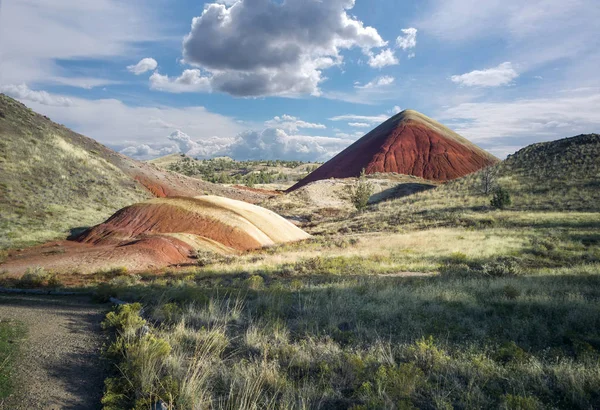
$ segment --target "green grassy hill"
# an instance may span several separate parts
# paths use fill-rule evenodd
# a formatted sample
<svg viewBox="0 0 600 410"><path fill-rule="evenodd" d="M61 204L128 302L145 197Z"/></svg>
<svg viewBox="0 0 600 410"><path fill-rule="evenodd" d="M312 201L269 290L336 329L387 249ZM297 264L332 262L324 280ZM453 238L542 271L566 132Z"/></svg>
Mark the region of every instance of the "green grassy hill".
<svg viewBox="0 0 600 410"><path fill-rule="evenodd" d="M104 147L90 139L87 146L75 142L76 134L38 114L11 98L0 94L0 205L0 248L26 245L66 235L69 229L98 223L118 209L135 202L151 197L150 193L139 186L121 170L102 156Z"/></svg>

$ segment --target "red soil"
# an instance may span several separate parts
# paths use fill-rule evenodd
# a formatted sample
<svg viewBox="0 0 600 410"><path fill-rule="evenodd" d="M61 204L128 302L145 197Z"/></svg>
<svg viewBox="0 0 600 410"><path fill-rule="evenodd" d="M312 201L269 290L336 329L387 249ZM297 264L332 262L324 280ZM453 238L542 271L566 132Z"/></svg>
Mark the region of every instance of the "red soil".
<svg viewBox="0 0 600 410"><path fill-rule="evenodd" d="M163 203L152 204L148 203L142 203L121 209L104 223L94 227L77 239L81 242L102 245L117 244L137 237L142 234L153 235L164 233L186 233L198 235L214 240L231 248L242 251L259 248L261 244L254 238L240 228L228 225L218 220L174 205ZM179 198L183 201L189 201L191 206L195 205L193 198Z"/></svg>
<svg viewBox="0 0 600 410"><path fill-rule="evenodd" d="M446 136L423 122L400 117L394 117L381 125L356 142L292 187L288 191L292 191L312 182L323 179L357 177L364 168L366 174L381 173L396 173L417 176L428 180L443 181L455 179L471 173L497 162L496 158L474 145L450 136Z"/></svg>
<svg viewBox="0 0 600 410"><path fill-rule="evenodd" d="M150 236L116 245L94 245L72 241L65 241L53 242L43 245L29 248L22 251L10 251L8 260L1 266L12 276L16 278L20 277L28 268L40 266L49 271L55 271L63 273L73 272L79 274L91 273L107 269L124 267L131 271L152 270L174 265L186 264L193 261L190 257L192 249L189 245L175 238L166 236Z"/></svg>

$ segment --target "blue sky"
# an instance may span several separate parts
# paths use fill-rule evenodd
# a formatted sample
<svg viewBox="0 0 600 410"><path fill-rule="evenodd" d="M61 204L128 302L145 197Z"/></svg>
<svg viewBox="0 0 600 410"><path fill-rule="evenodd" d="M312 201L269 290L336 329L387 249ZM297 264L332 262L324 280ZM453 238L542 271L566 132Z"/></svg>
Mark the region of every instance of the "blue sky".
<svg viewBox="0 0 600 410"><path fill-rule="evenodd" d="M485 0L424 0L406 1L326 0L228 0L209 2L186 0L3 0L0 4L0 91L16 98L45 115L128 155L143 159L180 151L201 157L229 154L239 159L277 158L325 161L400 109L413 108L447 125L501 158L530 143L600 131L600 6L596 0Z"/></svg>

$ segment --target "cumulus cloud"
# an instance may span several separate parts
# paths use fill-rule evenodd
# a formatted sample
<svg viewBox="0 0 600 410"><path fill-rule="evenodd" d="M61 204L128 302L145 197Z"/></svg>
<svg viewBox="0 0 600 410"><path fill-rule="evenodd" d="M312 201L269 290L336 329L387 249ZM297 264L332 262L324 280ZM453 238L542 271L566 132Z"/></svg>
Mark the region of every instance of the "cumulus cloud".
<svg viewBox="0 0 600 410"><path fill-rule="evenodd" d="M156 60L152 58L144 58L136 64L127 66L127 70L135 75L139 75L149 71L153 71L157 68L158 64Z"/></svg>
<svg viewBox="0 0 600 410"><path fill-rule="evenodd" d="M226 152L235 159L244 160L275 159L280 159L310 161L325 161L329 159L349 145L348 141L341 138L335 138L315 136L291 135L287 134L284 130L275 128L268 128L261 131L249 131L242 133L234 144L227 148Z"/></svg>
<svg viewBox="0 0 600 410"><path fill-rule="evenodd" d="M380 76L382 77L378 77L364 85L357 84L356 83L354 87L360 89L367 89L379 87L382 87L393 84L395 80L396 79L392 76Z"/></svg>
<svg viewBox="0 0 600 410"><path fill-rule="evenodd" d="M45 91L36 91L32 90L25 84L21 84L19 85L6 85L0 86L0 91L16 99L39 103L40 104L50 106L61 106L65 107L73 105L72 100L66 97L60 96L52 95Z"/></svg>
<svg viewBox="0 0 600 410"><path fill-rule="evenodd" d="M404 50L408 50L416 47L417 43L416 39L417 35L417 28L407 28L401 30L404 35L402 36L398 36L396 40L396 46Z"/></svg>
<svg viewBox="0 0 600 410"><path fill-rule="evenodd" d="M184 38L183 53L185 62L206 70L213 90L246 97L272 95L320 94L319 85L324 79L322 71L342 63L343 58L340 52L344 49L359 48L367 55L373 55L372 49L383 47L387 44L373 27L365 27L362 22L346 12L354 7L354 0L336 0L320 1L290 0L283 2L268 0L241 0L207 4L201 16L193 18L191 30ZM376 65L383 66L389 63L390 59L388 52L379 57L373 56Z"/></svg>
<svg viewBox="0 0 600 410"><path fill-rule="evenodd" d="M130 157L138 159L143 160L154 158L178 152L176 146L158 147L152 147L147 144L140 144L135 146L130 146L119 151L121 153Z"/></svg>
<svg viewBox="0 0 600 410"><path fill-rule="evenodd" d="M371 127L371 124L367 123L353 122L349 122L351 123L348 123L349 126L357 128L366 128Z"/></svg>
<svg viewBox="0 0 600 410"><path fill-rule="evenodd" d="M370 67L375 68L382 68L388 66L395 65L399 64L399 61L392 50L388 48L383 50L378 54L370 53L368 63Z"/></svg>
<svg viewBox="0 0 600 410"><path fill-rule="evenodd" d="M187 69L178 77L174 78L155 72L150 76L150 88L152 89L174 93L195 92L206 92L211 90L211 79L203 76L200 70L196 69Z"/></svg>
<svg viewBox="0 0 600 410"><path fill-rule="evenodd" d="M299 128L310 129L326 129L327 127L323 124L315 123L311 123L303 121L296 117L288 115L284 115L282 116L276 116L271 120L265 121L265 126L273 128L279 128L289 132L297 132Z"/></svg>
<svg viewBox="0 0 600 410"><path fill-rule="evenodd" d="M195 158L204 159L219 156L228 156L238 160L265 160L274 159L312 161L323 161L327 160L347 146L349 142L341 138L288 134L284 129L268 127L260 131L245 131L232 138L215 137L196 140L180 130L176 130L167 137L170 143L141 144L131 145L119 151L124 154L139 159L147 159L172 153L182 153Z"/></svg>
<svg viewBox="0 0 600 410"><path fill-rule="evenodd" d="M466 86L495 87L507 85L511 84L513 80L517 78L520 75L515 71L510 62L504 62L496 67L480 70L475 70L471 72L460 75L454 75L450 78L452 82Z"/></svg>

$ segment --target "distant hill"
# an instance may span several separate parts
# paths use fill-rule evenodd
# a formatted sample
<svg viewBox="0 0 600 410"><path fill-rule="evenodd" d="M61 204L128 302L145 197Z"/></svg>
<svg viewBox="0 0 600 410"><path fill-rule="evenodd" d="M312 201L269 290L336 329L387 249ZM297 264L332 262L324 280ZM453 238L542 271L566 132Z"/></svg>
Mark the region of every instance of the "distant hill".
<svg viewBox="0 0 600 410"><path fill-rule="evenodd" d="M600 211L600 134L586 134L554 141L534 144L526 147L511 155L498 166L500 181L504 180L504 184L513 190L518 199L517 203L524 209Z"/></svg>
<svg viewBox="0 0 600 410"><path fill-rule="evenodd" d="M311 182L332 178L358 177L363 169L367 174L391 172L415 176L434 181L445 181L462 177L499 161L495 157L439 123L424 115L412 110L406 110L389 119L367 134L288 190L292 191Z"/></svg>
<svg viewBox="0 0 600 410"><path fill-rule="evenodd" d="M224 184L239 184L249 186L271 184L284 184L284 189L303 178L312 171L318 168L322 164L316 163L304 163L300 161L266 160L236 161L229 157L217 157L203 160L197 159L181 154L170 154L147 162L168 170L180 173L187 176L210 182Z"/></svg>
<svg viewBox="0 0 600 410"><path fill-rule="evenodd" d="M89 138L74 132L33 111L10 97L0 94L0 219L0 248L26 245L66 235L73 228L97 224L120 208L151 197L188 196L211 194L254 202L258 202L263 198L260 194L216 185L164 170L154 165L137 161L116 152Z"/></svg>

